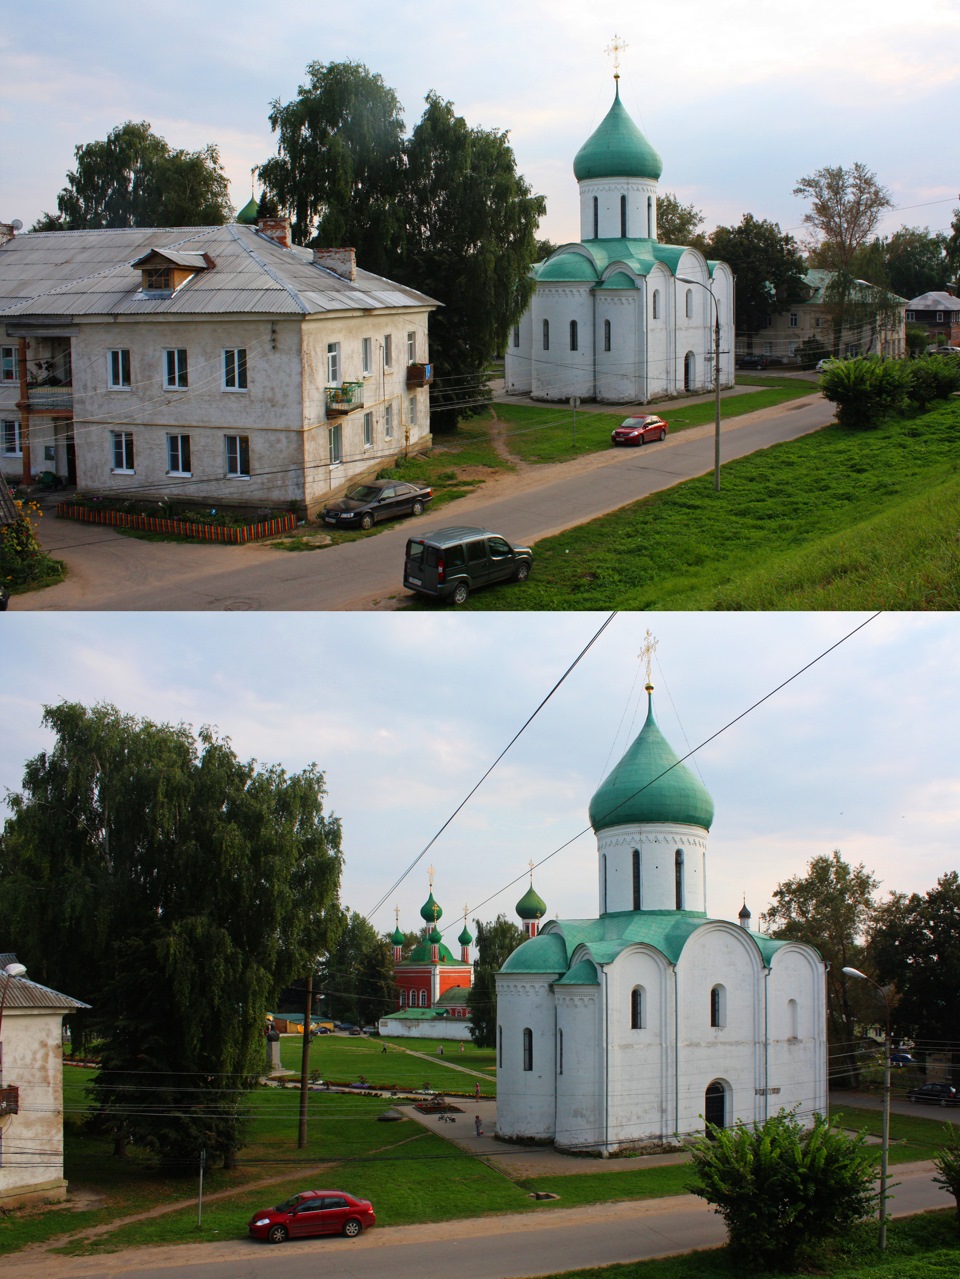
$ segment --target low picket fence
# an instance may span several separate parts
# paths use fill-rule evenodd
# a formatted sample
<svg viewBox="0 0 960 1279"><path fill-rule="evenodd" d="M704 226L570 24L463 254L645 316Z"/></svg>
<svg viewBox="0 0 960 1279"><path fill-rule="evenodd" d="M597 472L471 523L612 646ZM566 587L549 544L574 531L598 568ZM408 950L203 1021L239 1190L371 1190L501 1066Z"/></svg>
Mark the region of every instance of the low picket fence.
<svg viewBox="0 0 960 1279"><path fill-rule="evenodd" d="M295 530L299 519L291 512L237 527L231 527L172 518L122 512L106 508L80 506L67 502L57 503L56 514L61 518L116 527L124 527L146 532L175 535L196 540L238 544L259 540Z"/></svg>

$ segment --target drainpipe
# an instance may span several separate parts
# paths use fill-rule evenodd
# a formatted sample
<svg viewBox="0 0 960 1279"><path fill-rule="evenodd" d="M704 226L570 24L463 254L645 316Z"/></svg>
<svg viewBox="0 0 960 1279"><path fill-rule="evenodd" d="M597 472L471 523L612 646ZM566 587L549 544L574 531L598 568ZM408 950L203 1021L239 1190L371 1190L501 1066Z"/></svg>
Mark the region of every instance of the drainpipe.
<svg viewBox="0 0 960 1279"><path fill-rule="evenodd" d="M21 336L18 340L18 349L20 400L17 406L21 412L22 481L25 487L32 482L32 469L30 445L30 422L29 393L27 377L27 339Z"/></svg>
<svg viewBox="0 0 960 1279"><path fill-rule="evenodd" d="M600 966L603 977L603 995L604 1005L603 1010L605 1051L604 1056L604 1109L603 1132L603 1154L609 1154L609 1095L610 1061L611 1047L609 1033L609 1007L608 974L606 966Z"/></svg>
<svg viewBox="0 0 960 1279"><path fill-rule="evenodd" d="M676 965L672 965L674 980L674 1024L674 1071L675 1077L674 1084L675 1110L674 1133L679 1136L679 1056L680 1052L679 1031L679 999L678 970Z"/></svg>
<svg viewBox="0 0 960 1279"><path fill-rule="evenodd" d="M769 1117L769 999L768 999L770 968L764 968L763 998L764 1002L763 1012L764 1018L764 1038L763 1042L764 1048L763 1079L764 1097L763 1116L765 1122Z"/></svg>

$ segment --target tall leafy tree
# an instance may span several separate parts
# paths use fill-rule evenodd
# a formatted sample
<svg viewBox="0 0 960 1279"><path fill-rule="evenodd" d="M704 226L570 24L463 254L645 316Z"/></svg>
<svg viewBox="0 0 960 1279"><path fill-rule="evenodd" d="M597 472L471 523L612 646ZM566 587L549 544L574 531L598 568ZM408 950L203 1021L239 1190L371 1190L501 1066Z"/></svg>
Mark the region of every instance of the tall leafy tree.
<svg viewBox="0 0 960 1279"><path fill-rule="evenodd" d="M745 214L738 226L717 228L707 239L707 256L727 262L736 276L735 322L737 330L757 332L770 316L781 313L807 296L804 259L795 240L775 223Z"/></svg>
<svg viewBox="0 0 960 1279"><path fill-rule="evenodd" d="M473 982L468 999L471 1023L471 1038L480 1047L493 1048L496 1044L496 989L495 976L510 955L525 939L522 930L502 913L491 924L475 921L477 954L473 972Z"/></svg>
<svg viewBox="0 0 960 1279"><path fill-rule="evenodd" d="M327 1014L335 1019L360 1024L376 1021L386 1012L396 1007L391 948L364 917L356 911L349 911L336 948L325 957L321 965L320 985Z"/></svg>
<svg viewBox="0 0 960 1279"><path fill-rule="evenodd" d="M923 895L895 893L875 911L868 944L868 955L879 982L892 985L896 993L892 1010L892 1025L898 1035L928 1042L932 1046L956 1046L960 1015L960 874L952 871L940 877L935 887Z"/></svg>
<svg viewBox="0 0 960 1279"><path fill-rule="evenodd" d="M814 946L829 965L827 980L829 1038L835 1064L841 1069L849 1064L860 1018L859 994L852 998L850 988L857 981L844 976L843 966L862 967L865 935L873 917L878 880L861 864L851 868L836 849L831 855L817 856L810 861L805 875L782 881L773 892L773 903L762 917L764 927L774 938L802 941Z"/></svg>
<svg viewBox="0 0 960 1279"><path fill-rule="evenodd" d="M665 191L657 196L657 238L659 243L690 246L703 248L703 236L700 229L705 221L703 213L692 204L682 204L673 193Z"/></svg>
<svg viewBox="0 0 960 1279"><path fill-rule="evenodd" d="M54 746L26 763L22 790L8 799L12 812L0 838L0 930L40 981L64 989L94 1005L89 1019L103 1046L94 1093L100 1116L115 1129L118 1153L132 1139L174 1164L205 1149L209 1158L230 1161L242 1140L243 1091L262 1070L264 1018L279 989L314 966L318 955L332 946L339 924L340 826L324 812L324 777L312 766L297 775L243 761L210 730L158 724L123 714L110 705L45 707L44 723L55 735Z"/></svg>
<svg viewBox="0 0 960 1279"><path fill-rule="evenodd" d="M951 232L947 239L945 248L947 272L947 284L954 294L960 293L960 207L953 210L951 222Z"/></svg>
<svg viewBox="0 0 960 1279"><path fill-rule="evenodd" d="M928 228L902 226L888 239L877 241L886 275L884 281L898 296L909 300L929 291L939 291L945 289L948 271L946 255L947 237L941 233L931 233ZM874 280L874 274L860 271L864 278Z"/></svg>
<svg viewBox="0 0 960 1279"><path fill-rule="evenodd" d="M218 148L213 143L196 152L171 148L165 140L154 133L147 121L128 121L112 130L105 139L75 147L76 168L67 174L67 184L57 197L58 215L44 214L35 226L35 230L201 225L221 225L233 217L228 180L221 166Z"/></svg>

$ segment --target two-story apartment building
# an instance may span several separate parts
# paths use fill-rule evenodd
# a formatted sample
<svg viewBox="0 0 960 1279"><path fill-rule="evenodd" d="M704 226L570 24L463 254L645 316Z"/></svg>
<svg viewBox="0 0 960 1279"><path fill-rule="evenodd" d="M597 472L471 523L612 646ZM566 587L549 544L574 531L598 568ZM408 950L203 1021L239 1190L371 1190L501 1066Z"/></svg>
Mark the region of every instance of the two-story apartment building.
<svg viewBox="0 0 960 1279"><path fill-rule="evenodd" d="M49 473L87 493L293 509L312 515L333 489L430 440L428 316L437 303L424 295L358 268L352 249L313 250L291 245L286 219L262 219L258 224L160 229L132 228L13 235L11 227L0 230L0 471L12 480Z"/></svg>
<svg viewBox="0 0 960 1279"><path fill-rule="evenodd" d="M906 305L906 322L921 325L926 328L931 343L960 348L960 298L943 291L933 291L921 295L910 300Z"/></svg>

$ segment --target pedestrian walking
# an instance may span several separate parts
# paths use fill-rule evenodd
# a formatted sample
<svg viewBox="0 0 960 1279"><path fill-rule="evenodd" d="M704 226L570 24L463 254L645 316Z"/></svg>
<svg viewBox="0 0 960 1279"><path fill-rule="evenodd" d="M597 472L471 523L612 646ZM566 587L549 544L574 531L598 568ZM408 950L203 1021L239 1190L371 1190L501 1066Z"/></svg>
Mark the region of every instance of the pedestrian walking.
<svg viewBox="0 0 960 1279"><path fill-rule="evenodd" d="M475 1123L476 1135L479 1137L483 1135L483 1131L481 1119L479 1115L475 1115Z"/></svg>
<svg viewBox="0 0 960 1279"><path fill-rule="evenodd" d="M479 1082L476 1082L475 1087L475 1098L479 1100L481 1095L481 1090Z"/></svg>
<svg viewBox="0 0 960 1279"><path fill-rule="evenodd" d="M462 1041L460 1041L459 1046L459 1052L462 1054L464 1051L464 1046Z"/></svg>

